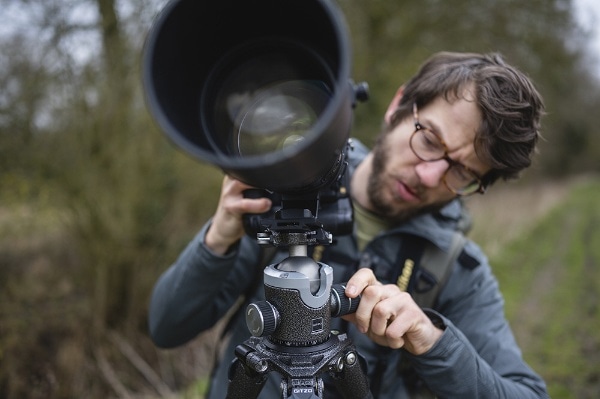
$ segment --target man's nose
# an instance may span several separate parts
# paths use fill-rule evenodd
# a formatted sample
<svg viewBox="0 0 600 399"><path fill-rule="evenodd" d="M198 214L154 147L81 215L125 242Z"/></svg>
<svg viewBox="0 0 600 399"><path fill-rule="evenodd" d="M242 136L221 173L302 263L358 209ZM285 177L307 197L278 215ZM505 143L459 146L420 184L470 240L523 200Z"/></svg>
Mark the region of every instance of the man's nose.
<svg viewBox="0 0 600 399"><path fill-rule="evenodd" d="M427 187L433 188L438 186L442 183L443 177L450 165L444 158L440 160L427 162L425 161L419 163L416 167L416 172L420 179L421 183Z"/></svg>

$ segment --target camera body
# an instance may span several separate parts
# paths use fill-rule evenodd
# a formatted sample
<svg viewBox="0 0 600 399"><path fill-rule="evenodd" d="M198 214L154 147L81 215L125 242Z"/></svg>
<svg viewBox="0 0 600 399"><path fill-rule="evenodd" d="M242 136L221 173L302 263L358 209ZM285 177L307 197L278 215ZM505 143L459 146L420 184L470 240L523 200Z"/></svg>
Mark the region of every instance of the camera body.
<svg viewBox="0 0 600 399"><path fill-rule="evenodd" d="M244 198L256 198L265 197L270 199L273 205L269 211L261 214L245 214L243 219L245 232L251 237L260 237L265 231L280 232L291 229L298 231L313 232L322 228L325 233L315 235L308 245L329 244L329 235L337 236L351 234L353 227L353 211L349 189L350 182L346 157L352 142L348 142L348 149L343 152L343 164L339 172L339 176L329 184L315 192L284 194L263 189L249 189L244 192ZM278 245L279 241L273 240L270 244ZM289 209L297 209L295 213Z"/></svg>

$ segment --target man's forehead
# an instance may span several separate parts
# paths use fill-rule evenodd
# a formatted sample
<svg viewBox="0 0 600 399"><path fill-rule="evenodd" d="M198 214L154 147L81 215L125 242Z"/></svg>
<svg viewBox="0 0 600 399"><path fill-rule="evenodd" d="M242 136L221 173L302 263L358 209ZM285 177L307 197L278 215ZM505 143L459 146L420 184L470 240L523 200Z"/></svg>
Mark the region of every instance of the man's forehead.
<svg viewBox="0 0 600 399"><path fill-rule="evenodd" d="M486 174L491 168L490 163L479 157L476 151L475 142L483 120L482 113L474 100L466 96L459 98L455 97L449 100L442 96L433 101L421 111L419 109L419 122L439 135L446 144L450 157L482 175Z"/></svg>

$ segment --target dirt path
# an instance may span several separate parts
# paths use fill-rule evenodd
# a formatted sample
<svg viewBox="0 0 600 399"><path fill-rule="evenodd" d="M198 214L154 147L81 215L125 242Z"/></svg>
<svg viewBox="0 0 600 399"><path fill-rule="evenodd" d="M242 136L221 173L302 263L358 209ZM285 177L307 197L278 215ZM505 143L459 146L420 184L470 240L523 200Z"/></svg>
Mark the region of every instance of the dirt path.
<svg viewBox="0 0 600 399"><path fill-rule="evenodd" d="M494 252L496 270L506 295L507 313L513 330L526 359L534 369L546 379L552 397L577 398L596 398L600 389L600 371L597 366L600 359L600 241L600 212L597 180L580 186L578 181L563 185L545 185L520 192L504 192L488 204L477 204L473 213L486 222L473 232L490 241L483 241L484 246L500 251L506 248L506 253ZM541 221L556 205L563 205L549 219ZM519 241L506 246L514 237L520 237ZM499 228L494 235L491 226ZM567 199L565 194L573 194Z"/></svg>
<svg viewBox="0 0 600 399"><path fill-rule="evenodd" d="M563 200L577 182L573 181L566 182L557 181L555 182L544 182L511 184L503 183L491 187L485 195L468 197L465 202L473 217L474 223L470 236L483 247L488 256L493 257L509 242L514 239L532 226Z"/></svg>
<svg viewBox="0 0 600 399"><path fill-rule="evenodd" d="M505 185L494 188L484 196L469 198L467 204L473 216L474 226L470 236L483 247L489 257L494 257L510 242L534 226L537 222L563 201L577 182L545 182L526 185ZM543 305L548 295L561 279L564 272L560 254L568 250L569 237L572 233L574 221L572 217L563 226L561 237L556 244L557 256L537 270L527 295L521 303L518 312L510 323L521 347L526 348L536 339L534 332L539 329L551 310Z"/></svg>

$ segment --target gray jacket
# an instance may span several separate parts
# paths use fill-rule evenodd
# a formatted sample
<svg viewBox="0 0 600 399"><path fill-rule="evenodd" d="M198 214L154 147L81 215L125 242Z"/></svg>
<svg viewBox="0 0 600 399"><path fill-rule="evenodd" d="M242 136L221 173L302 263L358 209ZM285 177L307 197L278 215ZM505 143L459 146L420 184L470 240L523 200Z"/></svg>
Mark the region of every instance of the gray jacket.
<svg viewBox="0 0 600 399"><path fill-rule="evenodd" d="M376 399L424 397L425 393L442 398L474 398L548 398L544 381L526 365L504 315L502 295L485 256L473 241L467 241L432 309L425 311L432 320L445 328L442 338L429 352L416 357L403 350L392 350L376 345L348 323L334 318L332 327L346 331L367 363L367 371ZM151 301L149 320L151 337L159 347L175 347L192 339L201 332L210 328L246 293L250 302L264 299L262 284L256 282L256 275L262 276L261 254L255 240L245 236L226 256L215 256L203 244L210 221L186 248L179 258L161 277L155 287ZM443 250L447 250L462 213L461 202L454 201L435 214L423 214L375 238L362 253L358 252L353 236L337 237L335 243L327 248L322 261L334 268L334 282L345 282L358 267L372 267L382 283L394 282L398 272L396 258L411 237L420 237L428 240ZM224 398L227 387L227 372L236 345L245 341L249 336L242 311L231 322L231 339L224 358L213 372L210 399ZM268 381L260 395L261 399L281 397L279 391L280 376L270 372ZM357 142L349 155L352 171L364 157L368 150ZM276 263L288 255L283 251L277 253L270 263ZM325 399L338 397L336 392L326 392Z"/></svg>

